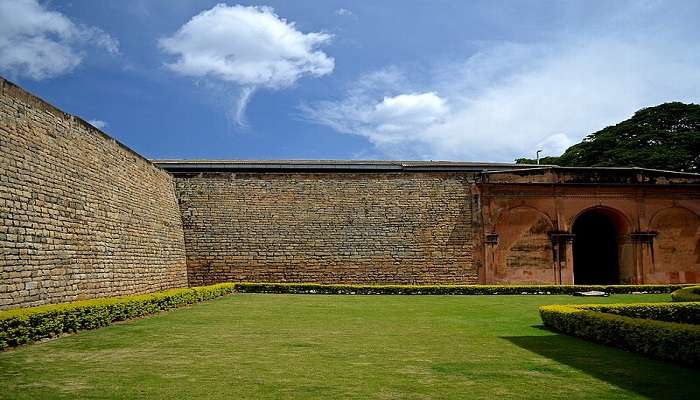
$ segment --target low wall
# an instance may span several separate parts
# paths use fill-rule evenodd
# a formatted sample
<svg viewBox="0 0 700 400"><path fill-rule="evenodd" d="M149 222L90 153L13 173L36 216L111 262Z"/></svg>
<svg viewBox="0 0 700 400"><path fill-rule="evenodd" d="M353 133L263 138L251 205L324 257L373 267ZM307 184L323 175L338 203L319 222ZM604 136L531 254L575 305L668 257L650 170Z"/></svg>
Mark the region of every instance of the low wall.
<svg viewBox="0 0 700 400"><path fill-rule="evenodd" d="M0 220L0 309L97 297L140 293L187 285L182 226L171 177L148 161L78 118L64 113L0 77Z"/></svg>

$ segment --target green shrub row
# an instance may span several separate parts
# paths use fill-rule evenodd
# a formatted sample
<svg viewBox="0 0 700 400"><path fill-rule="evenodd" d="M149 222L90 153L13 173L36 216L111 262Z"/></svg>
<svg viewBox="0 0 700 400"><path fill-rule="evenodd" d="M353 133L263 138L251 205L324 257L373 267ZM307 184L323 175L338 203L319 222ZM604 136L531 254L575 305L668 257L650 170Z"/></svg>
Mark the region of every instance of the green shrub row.
<svg viewBox="0 0 700 400"><path fill-rule="evenodd" d="M236 286L232 282L210 286L176 289L148 294L97 299L0 311L0 349L11 347L80 330L93 329L108 325L113 322L139 317L217 297L233 292Z"/></svg>
<svg viewBox="0 0 700 400"><path fill-rule="evenodd" d="M700 286L693 286L689 287L685 287L677 290L672 293L672 300L675 302L700 302Z"/></svg>
<svg viewBox="0 0 700 400"><path fill-rule="evenodd" d="M693 324L700 324L700 302L688 302L684 303L645 303L623 304L611 304L591 305L586 307L587 310L602 312L602 313L619 315L634 318L649 319L670 322Z"/></svg>
<svg viewBox="0 0 700 400"><path fill-rule="evenodd" d="M618 347L626 350L638 352L660 359L677 362L696 367L700 365L700 325L665 321L645 318L638 318L622 315L625 305L553 305L540 307L540 314L545 326L554 330L604 344ZM631 308L630 315L641 314L648 316L657 315L663 306L652 304L635 304L627 306ZM650 308L644 313L638 311L644 307ZM616 313L601 312L601 310L609 311L614 309ZM671 306L679 306L679 304L667 303ZM664 312L665 316L671 315Z"/></svg>
<svg viewBox="0 0 700 400"><path fill-rule="evenodd" d="M545 285L433 285L429 286L415 285L336 285L288 283L223 283L217 285L169 290L161 292L140 295L88 300L67 303L0 311L0 350L9 347L57 336L61 334L105 326L113 322L138 317L216 297L233 292L256 293L314 294L385 295L510 295L533 294L571 294L578 291L601 290L611 293L631 293L635 292L658 293L668 293L684 287L683 285L622 285L600 286L576 285L567 286ZM695 317L688 312L685 318L689 320Z"/></svg>
<svg viewBox="0 0 700 400"><path fill-rule="evenodd" d="M361 285L339 284L287 283L236 283L236 292L255 293L303 294L334 294L357 295L512 295L535 294L572 294L576 292L596 290L619 294L640 292L653 293L670 293L685 286L683 285Z"/></svg>

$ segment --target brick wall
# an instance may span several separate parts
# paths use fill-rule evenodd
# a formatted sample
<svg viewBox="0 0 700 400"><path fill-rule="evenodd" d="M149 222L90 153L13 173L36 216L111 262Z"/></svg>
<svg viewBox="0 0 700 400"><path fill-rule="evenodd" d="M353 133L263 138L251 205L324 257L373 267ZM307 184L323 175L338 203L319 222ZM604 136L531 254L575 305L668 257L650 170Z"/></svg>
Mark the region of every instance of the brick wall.
<svg viewBox="0 0 700 400"><path fill-rule="evenodd" d="M8 82L0 80L0 309L106 296L139 293L187 285L182 227L171 177L166 173L81 120L64 113Z"/></svg>
<svg viewBox="0 0 700 400"><path fill-rule="evenodd" d="M478 274L472 263L472 210L470 190L471 176L466 174L415 173L231 173L175 174L176 188L182 214L190 285L197 285L228 280L256 281L345 283L477 283Z"/></svg>

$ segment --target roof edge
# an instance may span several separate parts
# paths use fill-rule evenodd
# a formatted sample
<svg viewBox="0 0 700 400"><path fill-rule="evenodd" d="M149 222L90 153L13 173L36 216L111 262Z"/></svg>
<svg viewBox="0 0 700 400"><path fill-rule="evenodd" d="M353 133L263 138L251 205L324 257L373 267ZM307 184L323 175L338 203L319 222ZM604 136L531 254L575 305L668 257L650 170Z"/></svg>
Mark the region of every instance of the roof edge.
<svg viewBox="0 0 700 400"><path fill-rule="evenodd" d="M354 171L375 172L398 171L429 172L473 172L510 170L519 165L507 163L469 162L447 161L427 161L355 160L150 160L156 165L169 172L209 172L232 171L252 171L265 172L288 171L311 171L315 172L324 171L330 172L341 171Z"/></svg>
<svg viewBox="0 0 700 400"><path fill-rule="evenodd" d="M533 172L549 170L555 171L576 172L574 171L591 172L624 172L651 173L667 175L686 176L691 177L700 178L700 173L685 172L681 171L676 171L636 167L569 167L549 165L545 166L540 165L535 168L521 168L492 171L484 171L485 174L511 173L524 172Z"/></svg>

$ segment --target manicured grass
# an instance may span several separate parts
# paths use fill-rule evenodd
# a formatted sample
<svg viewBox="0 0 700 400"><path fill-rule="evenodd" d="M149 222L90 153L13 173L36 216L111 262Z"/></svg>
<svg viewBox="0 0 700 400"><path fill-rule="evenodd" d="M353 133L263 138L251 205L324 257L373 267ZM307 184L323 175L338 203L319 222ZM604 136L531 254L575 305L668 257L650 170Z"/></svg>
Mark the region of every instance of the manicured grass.
<svg viewBox="0 0 700 400"><path fill-rule="evenodd" d="M146 318L85 332L0 353L0 398L217 398L276 399L299 398L414 399L514 398L518 399L695 398L700 391L700 372L543 330L537 308L542 304L606 302L669 301L670 295L615 295L608 298L585 299L566 296L346 296L237 294Z"/></svg>

